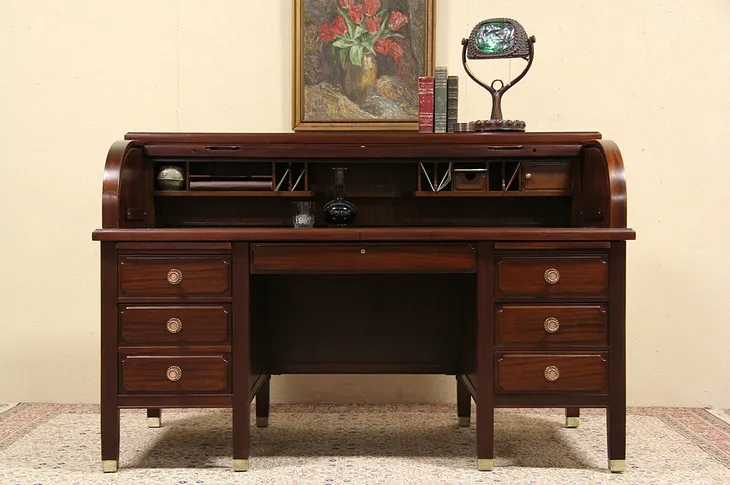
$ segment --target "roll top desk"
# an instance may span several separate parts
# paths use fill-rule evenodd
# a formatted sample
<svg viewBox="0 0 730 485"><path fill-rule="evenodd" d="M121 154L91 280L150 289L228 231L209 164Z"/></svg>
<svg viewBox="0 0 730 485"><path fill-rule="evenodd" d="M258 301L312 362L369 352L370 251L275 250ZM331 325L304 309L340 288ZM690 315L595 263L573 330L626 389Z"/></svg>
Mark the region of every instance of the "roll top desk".
<svg viewBox="0 0 730 485"><path fill-rule="evenodd" d="M298 133L276 134L130 133L110 147L104 172L101 227L91 235L101 245L101 395L102 469L108 473L118 470L120 409L144 408L151 426L160 426L160 408L232 408L233 470L249 470L250 405L256 397L256 425L268 426L270 376L300 373L442 374L455 376L458 424L470 427L471 400L476 403L476 464L480 470L492 470L495 407L565 407L567 427L578 427L580 407L607 408L608 469L617 473L625 467L625 299L626 241L636 237L627 226L627 201L623 162L618 147L595 132L580 133L442 134L390 133ZM339 188L356 210L355 221L344 227L329 227L323 209ZM314 227L293 227L294 201L314 202ZM344 167L344 185L332 175ZM171 168L176 180L164 178Z"/></svg>

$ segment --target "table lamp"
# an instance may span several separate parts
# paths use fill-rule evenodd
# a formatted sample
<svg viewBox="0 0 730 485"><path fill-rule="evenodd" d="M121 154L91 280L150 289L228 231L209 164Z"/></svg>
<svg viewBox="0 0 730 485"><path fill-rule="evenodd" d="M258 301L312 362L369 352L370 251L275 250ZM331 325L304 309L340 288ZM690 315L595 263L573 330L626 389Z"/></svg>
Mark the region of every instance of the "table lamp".
<svg viewBox="0 0 730 485"><path fill-rule="evenodd" d="M455 131L525 131L526 122L518 120L505 120L502 115L501 102L504 93L522 79L528 72L533 62L535 37L528 37L526 32L522 25L513 19L505 18L493 18L479 22L473 29L468 39L463 39L462 61L465 70L469 77L489 92L492 98L492 109L490 119L457 124ZM526 60L527 64L522 73L513 80L506 84L500 79L496 79L490 84L484 83L474 75L467 64L467 59L476 60L503 59L505 58L520 58Z"/></svg>

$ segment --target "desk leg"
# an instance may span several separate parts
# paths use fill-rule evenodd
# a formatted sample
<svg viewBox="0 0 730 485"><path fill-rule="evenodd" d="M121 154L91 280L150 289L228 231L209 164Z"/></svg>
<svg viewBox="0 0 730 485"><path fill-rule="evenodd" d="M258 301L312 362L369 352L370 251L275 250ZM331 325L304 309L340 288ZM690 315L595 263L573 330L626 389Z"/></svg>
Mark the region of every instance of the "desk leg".
<svg viewBox="0 0 730 485"><path fill-rule="evenodd" d="M565 418L566 416L565 426L569 428L575 428L579 427L580 419L580 408L569 407L565 409Z"/></svg>
<svg viewBox="0 0 730 485"><path fill-rule="evenodd" d="M457 406L458 422L460 427L470 427L471 407L471 394L457 374L456 378L457 384Z"/></svg>
<svg viewBox="0 0 730 485"><path fill-rule="evenodd" d="M161 408L147 408L147 424L149 428L157 428L161 427Z"/></svg>
<svg viewBox="0 0 730 485"><path fill-rule="evenodd" d="M625 242L611 242L609 276L610 290L609 333L609 385L610 393L607 417L608 453L609 468L611 472L623 472L626 468L626 392L625 309L625 273L626 255Z"/></svg>
<svg viewBox="0 0 730 485"><path fill-rule="evenodd" d="M101 431L102 463L102 471L105 473L112 473L117 472L118 468L120 433L120 412L115 403L114 405L102 404L101 409Z"/></svg>
<svg viewBox="0 0 730 485"><path fill-rule="evenodd" d="M256 395L256 423L258 427L268 427L270 404L270 384L271 376L267 376L266 380L262 386L261 386Z"/></svg>
<svg viewBox="0 0 730 485"><path fill-rule="evenodd" d="M233 427L233 471L248 471L249 465L251 384L250 379L251 370L250 359L250 317L249 243L245 242L236 242L233 247L233 397L232 415Z"/></svg>
<svg viewBox="0 0 730 485"><path fill-rule="evenodd" d="M494 286L493 244L483 242L478 244L477 283L477 386L476 409L477 459L478 471L491 471L494 463L494 372L493 366L494 320L492 309L493 304Z"/></svg>
<svg viewBox="0 0 730 485"><path fill-rule="evenodd" d="M117 403L118 384L117 369L118 362L117 343L117 257L115 243L111 242L101 242L101 262L102 268L101 291L101 421L101 448L102 470L106 473L112 473L117 472L118 466L120 442L120 413Z"/></svg>

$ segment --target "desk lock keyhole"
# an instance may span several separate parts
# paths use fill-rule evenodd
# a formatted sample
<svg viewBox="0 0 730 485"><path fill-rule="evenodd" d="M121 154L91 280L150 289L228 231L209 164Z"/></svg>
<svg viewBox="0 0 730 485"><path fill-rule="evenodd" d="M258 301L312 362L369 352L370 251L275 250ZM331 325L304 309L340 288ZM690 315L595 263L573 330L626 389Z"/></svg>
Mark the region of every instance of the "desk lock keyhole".
<svg viewBox="0 0 730 485"><path fill-rule="evenodd" d="M364 255L365 253L366 255L366 251L365 249L361 249L360 252L360 253Z"/></svg>

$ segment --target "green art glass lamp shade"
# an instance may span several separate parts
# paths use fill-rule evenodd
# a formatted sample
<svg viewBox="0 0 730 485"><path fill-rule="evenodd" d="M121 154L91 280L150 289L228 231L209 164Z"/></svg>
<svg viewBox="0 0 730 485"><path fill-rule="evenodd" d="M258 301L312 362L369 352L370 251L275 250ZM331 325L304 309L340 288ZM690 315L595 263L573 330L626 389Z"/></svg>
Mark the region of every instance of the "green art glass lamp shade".
<svg viewBox="0 0 730 485"><path fill-rule="evenodd" d="M500 54L509 50L514 45L515 39L515 29L512 24L505 22L487 22L481 24L475 35L475 44L477 49L481 52L487 54Z"/></svg>
<svg viewBox="0 0 730 485"><path fill-rule="evenodd" d="M475 122L475 131L524 131L526 125L524 121L514 120L504 120L502 116L501 101L503 94L523 78L529 70L533 62L535 36L529 37L522 25L513 19L505 18L492 18L480 22L473 28L469 38L462 40L462 60L465 70L471 79L491 93L492 99L492 109L490 119ZM488 84L481 81L473 73L467 64L467 60L512 59L511 58L527 60L527 64L522 73L510 82L504 83L501 79L497 79Z"/></svg>

